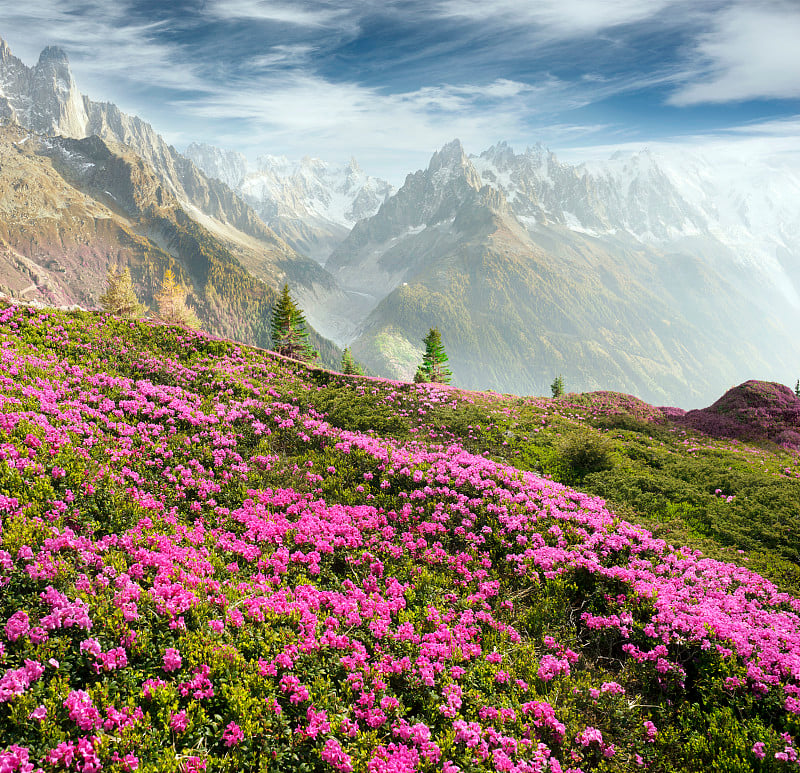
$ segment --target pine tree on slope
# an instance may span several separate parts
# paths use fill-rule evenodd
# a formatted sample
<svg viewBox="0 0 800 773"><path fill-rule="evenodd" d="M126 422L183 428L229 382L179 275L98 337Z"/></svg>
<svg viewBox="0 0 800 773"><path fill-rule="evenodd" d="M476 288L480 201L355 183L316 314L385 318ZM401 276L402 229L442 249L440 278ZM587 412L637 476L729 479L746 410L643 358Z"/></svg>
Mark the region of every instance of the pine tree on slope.
<svg viewBox="0 0 800 773"><path fill-rule="evenodd" d="M291 297L287 283L283 289L273 309L271 325L271 333L273 350L279 354L295 359L307 362L313 361L319 355L308 342L308 333L306 329L306 323L302 312Z"/></svg>
<svg viewBox="0 0 800 773"><path fill-rule="evenodd" d="M422 363L418 368L413 380L418 383L426 382L445 383L450 383L452 372L447 368L448 360L438 329L431 328L424 340L426 348Z"/></svg>
<svg viewBox="0 0 800 773"><path fill-rule="evenodd" d="M357 362L353 359L351 351L349 347L346 347L343 352L341 367L341 372L346 375L364 375L362 369Z"/></svg>

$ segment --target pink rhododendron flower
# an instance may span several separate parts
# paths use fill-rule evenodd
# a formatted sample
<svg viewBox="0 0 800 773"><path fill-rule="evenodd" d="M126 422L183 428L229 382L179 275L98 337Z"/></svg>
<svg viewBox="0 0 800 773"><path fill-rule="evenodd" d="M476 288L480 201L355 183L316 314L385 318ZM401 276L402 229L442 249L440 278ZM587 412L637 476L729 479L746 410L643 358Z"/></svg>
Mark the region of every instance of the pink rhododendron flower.
<svg viewBox="0 0 800 773"><path fill-rule="evenodd" d="M182 659L179 651L175 648L166 648L163 658L163 667L165 671L170 672L180 669L182 663Z"/></svg>
<svg viewBox="0 0 800 773"><path fill-rule="evenodd" d="M591 726L587 726L575 739L580 745L586 747L593 743L596 743L602 745L603 741L603 737L600 730Z"/></svg>
<svg viewBox="0 0 800 773"><path fill-rule="evenodd" d="M234 722L230 722L226 727L223 733L222 739L226 747L230 747L236 745L242 741L245 735L239 725Z"/></svg>
<svg viewBox="0 0 800 773"><path fill-rule="evenodd" d="M10 641L15 641L28 632L30 628L28 615L23 611L16 611L7 621L5 627L6 638Z"/></svg>
<svg viewBox="0 0 800 773"><path fill-rule="evenodd" d="M344 752L338 740L332 738L328 738L321 754L322 759L329 764L340 773L351 773L353 770L352 758Z"/></svg>
<svg viewBox="0 0 800 773"><path fill-rule="evenodd" d="M180 710L170 716L169 724L171 729L178 733L182 733L185 732L188 726L187 710Z"/></svg>

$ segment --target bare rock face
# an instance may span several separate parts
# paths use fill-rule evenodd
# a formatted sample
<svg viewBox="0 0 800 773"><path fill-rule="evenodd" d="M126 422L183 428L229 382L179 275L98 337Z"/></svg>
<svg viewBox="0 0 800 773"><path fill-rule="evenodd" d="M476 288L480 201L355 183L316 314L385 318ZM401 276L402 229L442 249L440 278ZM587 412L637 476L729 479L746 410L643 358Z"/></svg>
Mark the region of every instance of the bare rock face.
<svg viewBox="0 0 800 773"><path fill-rule="evenodd" d="M47 134L66 134L72 136L85 136L88 120L82 96L78 90L71 72L66 54L61 48L48 47L43 50L36 65L30 69L12 55L5 41L0 41L0 114L38 133Z"/></svg>
<svg viewBox="0 0 800 773"><path fill-rule="evenodd" d="M63 134L69 136L85 136L87 132L88 120L83 99L76 85L69 66L67 55L62 49L55 47L47 47L42 52L38 62L32 71L32 96L30 108L30 128L42 134Z"/></svg>

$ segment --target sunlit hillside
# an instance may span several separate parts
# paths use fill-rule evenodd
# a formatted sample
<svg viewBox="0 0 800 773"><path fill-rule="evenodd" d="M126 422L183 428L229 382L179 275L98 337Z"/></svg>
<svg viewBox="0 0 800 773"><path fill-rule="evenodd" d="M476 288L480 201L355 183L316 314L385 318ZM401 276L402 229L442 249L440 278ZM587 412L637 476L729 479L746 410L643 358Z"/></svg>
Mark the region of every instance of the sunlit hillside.
<svg viewBox="0 0 800 773"><path fill-rule="evenodd" d="M619 393L520 398L436 386L343 376L181 328L105 316L6 306L0 310L0 766L5 771L438 771L780 771L796 763L800 707L800 594L798 543L800 456L785 436L717 437L704 436L679 409L660 409Z"/></svg>

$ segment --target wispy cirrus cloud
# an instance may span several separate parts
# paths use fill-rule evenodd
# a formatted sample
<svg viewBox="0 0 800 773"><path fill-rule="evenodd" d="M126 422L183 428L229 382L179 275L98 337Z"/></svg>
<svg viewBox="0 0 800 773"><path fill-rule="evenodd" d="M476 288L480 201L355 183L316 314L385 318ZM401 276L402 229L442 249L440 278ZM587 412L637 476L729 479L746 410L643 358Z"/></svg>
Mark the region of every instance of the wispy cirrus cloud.
<svg viewBox="0 0 800 773"><path fill-rule="evenodd" d="M330 25L349 16L345 8L319 3L281 3L270 0L210 0L202 7L202 14L218 19L270 22L307 27L322 27Z"/></svg>
<svg viewBox="0 0 800 773"><path fill-rule="evenodd" d="M437 15L483 21L508 22L518 25L531 25L550 35L556 34L561 37L584 36L617 26L640 23L659 15L665 8L689 5L686 0L595 0L503 0L488 3L483 0L443 0L436 7Z"/></svg>
<svg viewBox="0 0 800 773"><path fill-rule="evenodd" d="M689 133L691 125L711 132L727 117L725 103L749 101L737 114L755 118L783 113L771 104L762 110L754 100L800 98L800 50L800 7L795 0L432 0L205 0L115 0L29 0L4 7L0 30L18 56L31 65L44 45L53 44L66 48L80 89L95 99L107 99L153 123L171 142L208 141L253 153L313 154L337 160L354 154L387 177L425 164L430 151L456 136L476 151L503 138L520 148L541 139L555 148L596 137L607 142L664 137L668 132Z"/></svg>
<svg viewBox="0 0 800 773"><path fill-rule="evenodd" d="M279 67L298 68L309 63L311 57L315 49L313 45L301 44L294 45L279 45L273 46L265 53L256 55L247 60L247 66L256 70L264 70Z"/></svg>
<svg viewBox="0 0 800 773"><path fill-rule="evenodd" d="M660 139L647 142L621 140L613 143L574 144L563 148L560 155L571 161L579 161L604 158L618 151L636 152L645 148L674 157L679 157L681 153L695 153L711 159L718 163L724 161L734 166L743 167L750 163L758 163L765 167L779 157L784 171L791 171L800 181L800 114L778 120L752 122L721 126L703 133L687 133L666 139Z"/></svg>
<svg viewBox="0 0 800 773"><path fill-rule="evenodd" d="M280 149L283 154L298 157L309 153L338 161L355 155L377 173L399 183L409 170L426 165L430 152L457 136L469 147L482 148L503 138L524 145L528 136L527 123L545 104L551 104L563 91L564 85L553 79L535 86L503 79L483 85L429 86L403 93L386 93L354 83L334 83L315 76L297 73L278 78L266 78L242 88L218 91L201 99L180 101L179 108L201 119L241 122L240 132L254 137L248 147L238 146L251 156ZM218 141L225 142L224 133Z"/></svg>

